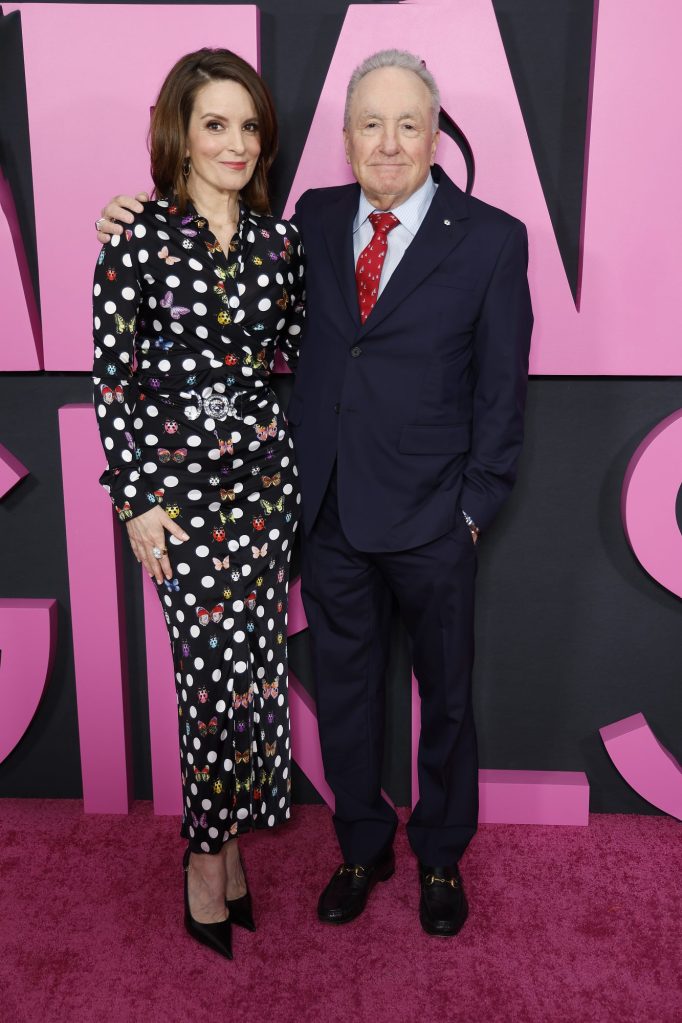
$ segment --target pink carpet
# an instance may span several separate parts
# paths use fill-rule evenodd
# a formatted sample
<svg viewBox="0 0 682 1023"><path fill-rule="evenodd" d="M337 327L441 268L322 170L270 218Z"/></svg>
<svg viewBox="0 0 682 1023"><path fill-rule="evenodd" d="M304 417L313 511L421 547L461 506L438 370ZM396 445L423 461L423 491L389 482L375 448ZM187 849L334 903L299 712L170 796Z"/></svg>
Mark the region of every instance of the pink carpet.
<svg viewBox="0 0 682 1023"><path fill-rule="evenodd" d="M148 803L137 804L129 817L83 816L79 801L3 800L0 851L2 902L0 941L0 1016L1 1020L59 1023L225 1023L303 1023L307 1021L463 1023L678 1023L682 1018L680 900L682 849L680 825L668 818L596 815L588 828L488 826L481 829L462 865L472 914L456 939L429 938L419 930L416 870L402 827L397 838L398 868L394 879L376 889L364 916L337 930L316 922L316 897L338 859L328 812L322 807L295 807L295 820L279 832L249 836L242 844L256 904L258 933L234 932L235 962L221 960L187 938L181 924L181 845L175 818L155 818Z"/></svg>

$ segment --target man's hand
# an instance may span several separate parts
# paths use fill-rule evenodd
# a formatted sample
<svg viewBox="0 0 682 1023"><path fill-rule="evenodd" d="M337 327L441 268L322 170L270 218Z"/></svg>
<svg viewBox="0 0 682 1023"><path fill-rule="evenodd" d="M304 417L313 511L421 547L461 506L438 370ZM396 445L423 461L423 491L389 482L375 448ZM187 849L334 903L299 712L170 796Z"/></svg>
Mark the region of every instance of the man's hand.
<svg viewBox="0 0 682 1023"><path fill-rule="evenodd" d="M142 203L149 201L149 194L142 192L133 197L125 195L115 197L102 209L100 218L97 222L97 238L100 243L105 244L110 241L112 236L122 234L124 229L122 225L132 223L135 214L143 212Z"/></svg>
<svg viewBox="0 0 682 1023"><path fill-rule="evenodd" d="M160 585L165 577L169 581L172 577L172 569L165 545L165 536L164 529L181 541L189 540L189 535L173 521L161 507L157 506L125 523L133 553L151 577ZM165 553L158 559L153 553L155 549Z"/></svg>

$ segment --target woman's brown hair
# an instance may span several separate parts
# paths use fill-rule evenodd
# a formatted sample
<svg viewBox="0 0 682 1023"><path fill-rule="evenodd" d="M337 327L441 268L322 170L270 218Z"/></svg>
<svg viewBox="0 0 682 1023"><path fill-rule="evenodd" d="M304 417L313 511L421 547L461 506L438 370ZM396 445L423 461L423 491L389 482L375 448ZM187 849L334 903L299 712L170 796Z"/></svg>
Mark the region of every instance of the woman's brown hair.
<svg viewBox="0 0 682 1023"><path fill-rule="evenodd" d="M210 81L229 80L237 82L247 90L255 106L259 129L261 151L253 176L241 193L243 199L250 208L259 213L270 213L270 208L267 176L278 149L278 130L274 106L267 86L250 64L229 50L204 48L179 59L167 76L161 88L152 116L149 134L149 145L151 157L151 172L155 187L155 197L167 198L176 196L180 212L184 213L189 199L183 170L189 122L197 92Z"/></svg>

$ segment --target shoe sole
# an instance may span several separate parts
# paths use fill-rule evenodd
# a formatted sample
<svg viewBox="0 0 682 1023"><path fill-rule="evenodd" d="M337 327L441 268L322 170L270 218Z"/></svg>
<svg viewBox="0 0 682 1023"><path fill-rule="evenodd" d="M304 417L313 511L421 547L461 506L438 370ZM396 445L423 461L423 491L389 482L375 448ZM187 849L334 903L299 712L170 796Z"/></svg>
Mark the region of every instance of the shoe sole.
<svg viewBox="0 0 682 1023"><path fill-rule="evenodd" d="M373 885L368 894L364 904L355 912L349 915L339 918L332 918L321 915L318 910L318 918L320 922L333 925L338 926L351 922L356 919L364 912L369 898L376 884L386 882L395 874L395 865L393 864L390 868L380 874L376 875Z"/></svg>

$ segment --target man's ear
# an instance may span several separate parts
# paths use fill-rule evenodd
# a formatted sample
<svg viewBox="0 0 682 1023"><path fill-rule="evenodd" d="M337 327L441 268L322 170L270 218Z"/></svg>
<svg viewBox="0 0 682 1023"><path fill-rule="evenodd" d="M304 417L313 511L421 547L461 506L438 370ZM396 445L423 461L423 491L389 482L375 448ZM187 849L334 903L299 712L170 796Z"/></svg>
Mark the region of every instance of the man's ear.
<svg viewBox="0 0 682 1023"><path fill-rule="evenodd" d="M343 131L343 135L344 147L346 158L347 163L350 164L349 147L349 135L347 130L344 126Z"/></svg>
<svg viewBox="0 0 682 1023"><path fill-rule="evenodd" d="M440 130L436 130L433 136L431 152L431 165L433 165L435 161L435 157L437 148L440 138Z"/></svg>

